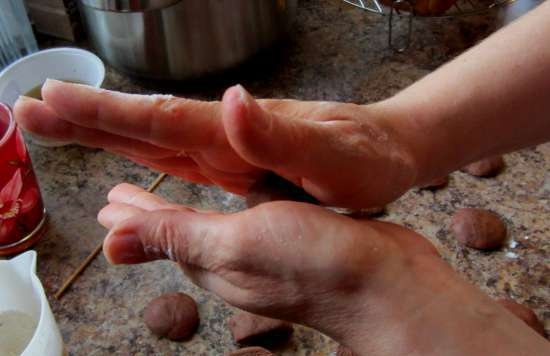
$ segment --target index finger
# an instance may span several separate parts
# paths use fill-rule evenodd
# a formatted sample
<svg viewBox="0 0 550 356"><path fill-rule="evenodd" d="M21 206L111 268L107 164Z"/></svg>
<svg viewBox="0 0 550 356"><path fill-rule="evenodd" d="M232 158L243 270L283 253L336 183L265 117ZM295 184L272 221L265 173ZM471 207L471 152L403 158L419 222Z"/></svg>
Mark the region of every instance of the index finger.
<svg viewBox="0 0 550 356"><path fill-rule="evenodd" d="M95 88L84 85L51 80L47 80L42 89L43 100L50 107L64 120L79 126L96 129L102 131L151 143L158 146L173 149L197 149L214 144L225 143L224 139L223 128L220 117L220 103L190 100L166 95L145 95L127 94Z"/></svg>

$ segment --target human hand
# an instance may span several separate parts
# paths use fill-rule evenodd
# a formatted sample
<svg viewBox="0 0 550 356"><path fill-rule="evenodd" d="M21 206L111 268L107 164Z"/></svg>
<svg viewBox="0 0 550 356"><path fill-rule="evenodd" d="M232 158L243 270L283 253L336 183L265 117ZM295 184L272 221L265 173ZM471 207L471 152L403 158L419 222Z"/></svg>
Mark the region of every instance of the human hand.
<svg viewBox="0 0 550 356"><path fill-rule="evenodd" d="M189 277L198 285L218 295L234 306L254 313L307 325L321 331L353 349L359 355L485 355L490 344L498 355L516 355L518 351L544 351L545 341L475 288L456 276L430 243L414 232L390 223L351 219L312 205L288 202L267 203L246 211L227 215L210 212L200 212L184 206L172 204L135 186L123 184L114 188L109 195L109 204L99 213L98 220L111 231L104 241L104 253L110 262L116 264L133 264L168 258L178 263Z"/></svg>
<svg viewBox="0 0 550 356"><path fill-rule="evenodd" d="M197 183L214 183L231 192L245 194L253 183L267 171L272 171L296 184L325 204L353 208L382 206L398 197L415 184L417 174L409 146L377 109L375 105L366 106L338 103L283 100L255 100L240 86L229 88L222 102L203 102L158 95L148 96L124 94L50 80L43 86L43 101L20 97L14 108L15 116L21 127L38 136L105 149L125 156L139 163Z"/></svg>

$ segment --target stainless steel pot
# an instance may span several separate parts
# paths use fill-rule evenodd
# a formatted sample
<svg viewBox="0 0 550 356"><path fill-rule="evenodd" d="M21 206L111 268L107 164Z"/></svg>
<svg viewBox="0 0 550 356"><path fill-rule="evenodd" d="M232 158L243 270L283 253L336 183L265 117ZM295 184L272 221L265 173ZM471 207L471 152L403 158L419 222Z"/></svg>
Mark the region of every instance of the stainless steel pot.
<svg viewBox="0 0 550 356"><path fill-rule="evenodd" d="M165 79L182 79L220 70L236 65L262 49L269 46L288 30L295 14L297 0L79 0L80 10L90 38L99 55L116 68L131 74L146 77Z"/></svg>

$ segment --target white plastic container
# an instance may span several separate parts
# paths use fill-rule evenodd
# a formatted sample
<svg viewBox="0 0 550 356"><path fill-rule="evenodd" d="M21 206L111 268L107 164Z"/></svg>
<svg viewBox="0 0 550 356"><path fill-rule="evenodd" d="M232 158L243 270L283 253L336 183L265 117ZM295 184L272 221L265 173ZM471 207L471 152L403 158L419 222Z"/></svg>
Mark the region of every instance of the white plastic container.
<svg viewBox="0 0 550 356"><path fill-rule="evenodd" d="M36 274L36 251L28 251L8 261L0 261L0 315L10 313L23 313L36 321L36 327L29 342L23 350L20 356L63 356L63 343L61 335L49 305L41 283ZM20 323L14 323L13 329ZM11 330L11 325L5 326ZM10 341L15 337L9 337Z"/></svg>
<svg viewBox="0 0 550 356"><path fill-rule="evenodd" d="M44 83L46 79L69 80L79 82L96 87L100 87L105 77L105 68L101 59L91 52L79 48L63 47L45 50L37 52L22 58L13 63L0 72L0 101L12 107L19 96L25 94L34 88Z"/></svg>
<svg viewBox="0 0 550 356"><path fill-rule="evenodd" d="M61 47L40 51L22 58L13 63L0 72L0 101L13 108L13 106L20 95L24 95L34 88L43 84L46 79L69 80L99 88L105 77L105 67L101 59L91 52L82 49L69 47ZM53 147L66 145L71 142L52 141L46 138L31 135L36 143L45 146Z"/></svg>

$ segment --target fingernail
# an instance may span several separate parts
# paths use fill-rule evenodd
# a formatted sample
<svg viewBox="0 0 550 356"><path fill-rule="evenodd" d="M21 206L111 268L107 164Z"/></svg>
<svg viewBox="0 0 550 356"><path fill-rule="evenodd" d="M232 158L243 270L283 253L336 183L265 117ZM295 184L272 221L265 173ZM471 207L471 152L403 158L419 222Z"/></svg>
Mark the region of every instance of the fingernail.
<svg viewBox="0 0 550 356"><path fill-rule="evenodd" d="M248 108L251 97L251 96L243 86L239 84L238 83L235 87L237 90L239 94L239 99L243 105L247 106Z"/></svg>
<svg viewBox="0 0 550 356"><path fill-rule="evenodd" d="M44 83L44 85L53 84L53 85L62 83L63 82L55 79L47 78Z"/></svg>
<svg viewBox="0 0 550 356"><path fill-rule="evenodd" d="M135 264L145 262L148 260L141 241L136 235L109 235L104 242L104 255L111 264Z"/></svg>
<svg viewBox="0 0 550 356"><path fill-rule="evenodd" d="M248 118L258 129L265 130L269 129L269 122L267 119L265 114L258 105L255 100L242 85L238 84L236 87L239 92L239 99L246 109L247 110Z"/></svg>
<svg viewBox="0 0 550 356"><path fill-rule="evenodd" d="M53 89L53 90L61 84L62 82L58 80L47 78L42 86L41 91L43 98L45 99L46 94L47 96L46 92Z"/></svg>
<svg viewBox="0 0 550 356"><path fill-rule="evenodd" d="M17 101L22 102L27 102L40 101L40 100L30 97L24 95L20 95L17 100Z"/></svg>

